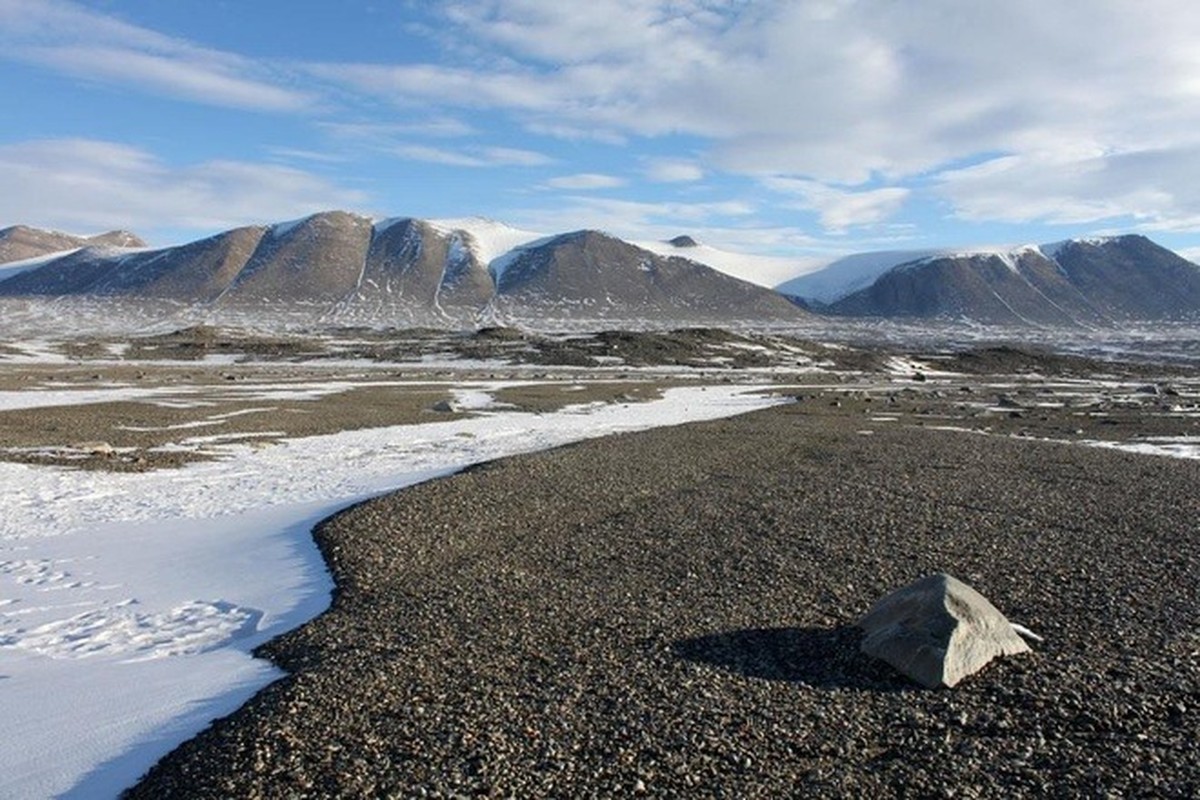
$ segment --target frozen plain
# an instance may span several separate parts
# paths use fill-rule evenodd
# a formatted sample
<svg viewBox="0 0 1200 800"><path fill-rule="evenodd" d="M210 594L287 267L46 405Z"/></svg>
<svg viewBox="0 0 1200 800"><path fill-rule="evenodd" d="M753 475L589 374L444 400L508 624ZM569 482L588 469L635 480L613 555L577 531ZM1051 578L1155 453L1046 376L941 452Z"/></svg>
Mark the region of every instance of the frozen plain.
<svg viewBox="0 0 1200 800"><path fill-rule="evenodd" d="M0 678L6 712L0 719L0 795L17 798L115 796L164 754L218 717L231 712L280 672L249 654L255 646L313 617L328 606L331 583L308 532L316 522L348 504L487 460L617 432L726 416L781 402L754 392L762 386L724 385L667 389L659 399L641 403L588 403L536 415L489 407L491 393L507 384L457 381L449 388L474 417L290 439L262 449L246 443L224 446L222 458L168 470L122 474L0 463L6 491L0 501ZM77 392L5 392L0 402L10 409L65 402L112 402L138 394L133 388L118 387ZM330 387L312 386L295 392L329 393Z"/></svg>
<svg viewBox="0 0 1200 800"><path fill-rule="evenodd" d="M134 402L171 408L196 406L196 420L169 425L183 440L220 458L153 472L111 473L0 463L8 491L0 501L0 683L7 713L0 723L0 796L113 797L165 753L216 718L232 711L280 673L249 655L254 647L318 614L327 606L331 586L308 533L314 523L347 504L486 460L611 433L736 414L783 400L762 395L763 381L786 381L810 370L805 389L856 402L915 391L912 374L928 376L912 402L951 405L950 394L966 376L919 359L891 358L874 377L810 373L816 363L787 345L777 352L792 364L783 373L722 370L733 355L759 346L736 342L713 359L713 378L747 380L743 385L692 377L655 399L638 402L577 403L539 414L514 412L494 400L507 389L539 383L535 372L483 377L504 364L426 357L399 382L384 369L329 362L325 375L272 383L261 379L204 385L45 381L0 391L0 411ZM1030 415L1043 406L1072 406L1077 420L1088 420L1099 406L1152 400L1126 379L1074 381L994 376L942 419L863 406L863 434L880 425L937 423L970 434L1020 435L1010 409L992 399L1000 394L1016 396ZM430 422L299 437L280 436L280 403L328 402L368 386L403 392L408 386L443 390L465 414ZM1146 452L1195 457L1200 448L1188 429L1196 417L1197 386L1180 384L1183 391L1161 414L1174 420L1171 436L1134 442L1090 440L1093 427L1068 437L1081 444L1130 447ZM583 382L680 378L675 368L646 372L615 365L606 378L557 375L559 390L584 389ZM59 349L41 344L16 348L7 358L16 367L70 364ZM229 439L221 433L226 423L259 418L260 432ZM227 412L211 400L229 401L236 394L242 404ZM233 367L235 358L208 358L210 367ZM254 435L277 441L260 448Z"/></svg>

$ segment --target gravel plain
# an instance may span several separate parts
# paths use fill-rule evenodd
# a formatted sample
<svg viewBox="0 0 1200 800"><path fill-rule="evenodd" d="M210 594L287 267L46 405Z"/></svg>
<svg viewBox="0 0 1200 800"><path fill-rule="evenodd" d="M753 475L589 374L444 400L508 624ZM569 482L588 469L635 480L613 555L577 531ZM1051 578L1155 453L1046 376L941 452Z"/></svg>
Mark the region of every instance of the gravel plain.
<svg viewBox="0 0 1200 800"><path fill-rule="evenodd" d="M1200 792L1200 534L1200 463L1011 436L1000 424L1066 431L1092 418L1059 407L993 413L999 436L935 428L929 395L896 400L894 418L880 418L882 399L822 389L793 404L725 420L618 436L485 465L350 508L321 524L314 534L338 585L330 611L260 649L290 674L160 762L127 797L782 797L1196 797ZM977 588L1011 618L1045 637L1030 654L997 661L953 690L922 690L859 653L855 621L884 593L937 570L949 572Z"/></svg>

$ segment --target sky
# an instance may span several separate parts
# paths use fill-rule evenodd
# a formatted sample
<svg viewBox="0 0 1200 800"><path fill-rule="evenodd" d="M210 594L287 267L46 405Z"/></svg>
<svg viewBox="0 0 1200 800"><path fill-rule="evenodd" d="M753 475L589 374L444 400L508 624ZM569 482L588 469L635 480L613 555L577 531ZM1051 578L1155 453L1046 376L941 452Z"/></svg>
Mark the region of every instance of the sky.
<svg viewBox="0 0 1200 800"><path fill-rule="evenodd" d="M1071 237L1137 232L1196 259L1200 250L1200 4L1187 0L1007 0L1000 2L861 0L393 0L306 2L291 0L0 0L0 225L26 224L84 234L124 227L158 246L179 243L240 225L278 222L333 208L380 217L486 217L547 234L590 227L637 241L686 234L712 246L806 262L859 251L1052 242Z"/></svg>

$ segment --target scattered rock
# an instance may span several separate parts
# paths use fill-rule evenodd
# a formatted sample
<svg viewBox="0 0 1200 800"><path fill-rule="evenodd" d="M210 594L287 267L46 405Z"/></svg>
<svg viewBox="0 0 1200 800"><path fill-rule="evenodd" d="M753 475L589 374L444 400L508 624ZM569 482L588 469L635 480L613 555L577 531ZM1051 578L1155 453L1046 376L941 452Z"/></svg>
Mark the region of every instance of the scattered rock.
<svg viewBox="0 0 1200 800"><path fill-rule="evenodd" d="M451 401L447 399L443 399L438 401L431 406L431 410L441 413L455 413L460 409Z"/></svg>
<svg viewBox="0 0 1200 800"><path fill-rule="evenodd" d="M978 592L950 575L939 573L921 579L881 599L858 623L866 635L861 645L862 652L886 661L906 676L928 688L952 687L965 677L976 672L997 656L1027 652L1030 648L1000 611Z"/></svg>

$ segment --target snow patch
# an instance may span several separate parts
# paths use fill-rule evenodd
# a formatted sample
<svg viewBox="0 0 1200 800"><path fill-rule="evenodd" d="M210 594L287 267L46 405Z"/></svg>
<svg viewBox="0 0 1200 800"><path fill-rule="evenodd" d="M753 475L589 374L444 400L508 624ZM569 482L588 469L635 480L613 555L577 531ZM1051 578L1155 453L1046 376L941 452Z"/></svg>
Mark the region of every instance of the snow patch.
<svg viewBox="0 0 1200 800"><path fill-rule="evenodd" d="M397 224L410 221L411 217L388 217L390 218L373 219L372 224L375 236L379 236Z"/></svg>
<svg viewBox="0 0 1200 800"><path fill-rule="evenodd" d="M83 248L76 248L15 261L6 262L0 266L0 282L18 274L41 267L60 258L79 252Z"/></svg>
<svg viewBox="0 0 1200 800"><path fill-rule="evenodd" d="M0 647L16 647L51 658L84 658L100 655L139 659L194 655L224 645L231 639L252 631L262 612L221 601L191 601L159 613L142 613L134 598L67 618L0 637Z"/></svg>
<svg viewBox="0 0 1200 800"><path fill-rule="evenodd" d="M1039 248L1044 255L1052 260L1056 260L1059 253L1068 246L1075 244L1084 244L1094 246L1101 246L1113 241L1119 237L1111 236L1095 236L1061 240L1059 241L1040 245Z"/></svg>
<svg viewBox="0 0 1200 800"><path fill-rule="evenodd" d="M296 228L311 218L312 215L271 225L268 229L268 234L272 237L277 238L281 238L289 234Z"/></svg>
<svg viewBox="0 0 1200 800"><path fill-rule="evenodd" d="M1151 437L1135 442L1101 441L1097 440L1081 442L1089 446L1120 450L1133 453L1189 459L1200 459L1200 437L1183 437Z"/></svg>
<svg viewBox="0 0 1200 800"><path fill-rule="evenodd" d="M684 258L711 268L730 276L768 288L773 287L781 276L796 275L797 271L818 266L819 260L730 252L701 243L695 245L677 246L668 241L636 241L629 243L661 256Z"/></svg>
<svg viewBox="0 0 1200 800"><path fill-rule="evenodd" d="M470 217L466 218L429 220L428 223L442 235L465 234L466 244L482 263L487 264L516 248L526 246L533 242L547 238L547 234L518 229L497 221L481 217Z"/></svg>
<svg viewBox="0 0 1200 800"><path fill-rule="evenodd" d="M908 251L882 251L849 255L808 271L776 286L776 291L786 295L793 296L828 304L869 286L885 273L900 265L934 256L942 251L934 250L912 250Z"/></svg>
<svg viewBox="0 0 1200 800"><path fill-rule="evenodd" d="M869 287L885 274L895 269L911 269L927 264L936 259L951 258L998 257L1013 273L1018 273L1018 261L1021 257L1034 254L1052 258L1045 250L1046 246L1026 244L1015 246L1007 245L901 251L881 251L855 254L843 257L777 285L774 289L783 294L827 304L833 303L853 293Z"/></svg>

